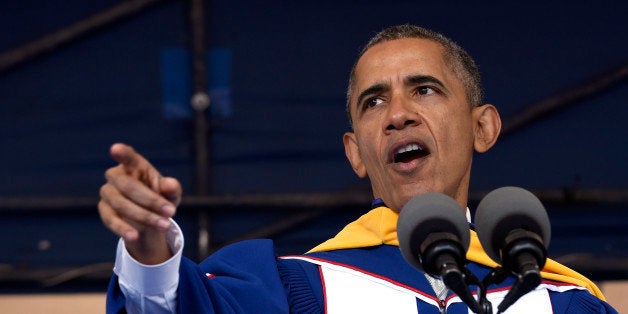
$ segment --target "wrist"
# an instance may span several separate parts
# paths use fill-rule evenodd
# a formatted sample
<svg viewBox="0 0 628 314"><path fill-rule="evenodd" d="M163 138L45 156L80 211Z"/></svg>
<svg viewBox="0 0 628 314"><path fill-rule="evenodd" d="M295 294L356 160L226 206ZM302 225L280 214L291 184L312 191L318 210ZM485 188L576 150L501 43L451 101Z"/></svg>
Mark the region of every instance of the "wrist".
<svg viewBox="0 0 628 314"><path fill-rule="evenodd" d="M140 232L139 236L136 240L132 241L125 240L125 246L129 254L137 261L145 265L154 265L162 263L171 258L173 254L168 244L165 231L151 229Z"/></svg>

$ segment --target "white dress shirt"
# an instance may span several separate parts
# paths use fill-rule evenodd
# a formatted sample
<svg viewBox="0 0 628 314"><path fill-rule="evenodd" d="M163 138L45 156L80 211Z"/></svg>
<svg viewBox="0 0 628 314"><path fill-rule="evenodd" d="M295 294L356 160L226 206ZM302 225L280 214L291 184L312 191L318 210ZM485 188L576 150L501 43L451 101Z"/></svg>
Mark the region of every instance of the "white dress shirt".
<svg viewBox="0 0 628 314"><path fill-rule="evenodd" d="M117 248L114 270L118 277L118 281L126 300L126 309L128 313L177 313L177 293L179 278L179 267L181 260L184 241L180 227L171 219L171 226L166 234L167 242L174 256L161 264L153 265L144 265L135 260L126 249L123 239L119 240Z"/></svg>

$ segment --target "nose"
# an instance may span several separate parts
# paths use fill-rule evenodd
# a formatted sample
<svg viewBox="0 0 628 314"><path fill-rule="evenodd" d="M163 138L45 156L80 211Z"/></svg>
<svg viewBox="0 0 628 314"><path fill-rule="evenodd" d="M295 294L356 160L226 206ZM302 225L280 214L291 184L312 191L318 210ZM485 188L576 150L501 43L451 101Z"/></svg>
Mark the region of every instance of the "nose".
<svg viewBox="0 0 628 314"><path fill-rule="evenodd" d="M420 117L414 107L413 101L404 97L398 94L397 97L393 97L390 102L389 107L387 120L386 125L386 131L401 130L409 126L414 126L420 124Z"/></svg>

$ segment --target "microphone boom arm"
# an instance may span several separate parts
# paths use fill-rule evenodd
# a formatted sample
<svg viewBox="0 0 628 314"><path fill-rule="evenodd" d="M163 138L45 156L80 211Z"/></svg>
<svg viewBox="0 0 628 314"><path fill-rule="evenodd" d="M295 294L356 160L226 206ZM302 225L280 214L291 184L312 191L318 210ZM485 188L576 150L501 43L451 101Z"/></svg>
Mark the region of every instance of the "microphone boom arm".
<svg viewBox="0 0 628 314"><path fill-rule="evenodd" d="M486 292L482 284L464 265L466 262L464 250L459 241L452 235L448 233L441 233L437 232L429 235L421 245L422 257L422 262L427 273L436 276L440 276L447 287L455 293L474 313L487 314L492 314L492 306L485 297ZM480 303L474 298L469 288L469 284L476 284L480 289Z"/></svg>
<svg viewBox="0 0 628 314"><path fill-rule="evenodd" d="M542 243L542 239L536 234L522 229L516 229L509 233L505 240L505 248L501 253L509 256L501 260L513 262L505 267L513 271L517 276L517 280L498 307L498 313L502 313L522 296L536 288L541 282L540 268L544 267L547 255L546 250Z"/></svg>

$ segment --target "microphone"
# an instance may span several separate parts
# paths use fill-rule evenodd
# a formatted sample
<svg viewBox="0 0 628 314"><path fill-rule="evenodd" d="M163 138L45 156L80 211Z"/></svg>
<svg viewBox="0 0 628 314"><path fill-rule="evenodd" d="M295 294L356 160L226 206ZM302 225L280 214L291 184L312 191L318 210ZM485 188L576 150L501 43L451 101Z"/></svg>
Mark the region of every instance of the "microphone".
<svg viewBox="0 0 628 314"><path fill-rule="evenodd" d="M397 225L397 233L401 252L405 260L411 265L420 270L424 270L427 274L438 277L442 277L444 283L452 290L476 313L484 311L473 297L466 283L472 274L464 267L466 263L465 255L470 243L470 234L468 224L463 210L457 202L450 197L440 193L432 192L415 196L401 210Z"/></svg>
<svg viewBox="0 0 628 314"><path fill-rule="evenodd" d="M483 248L491 259L500 264L507 271L514 272L518 279L498 307L499 312L503 312L518 299L539 285L541 281L540 270L545 264L551 233L550 222L546 211L539 199L530 192L524 189L516 187L504 187L495 190L486 195L479 204L475 214L475 223L478 236Z"/></svg>

